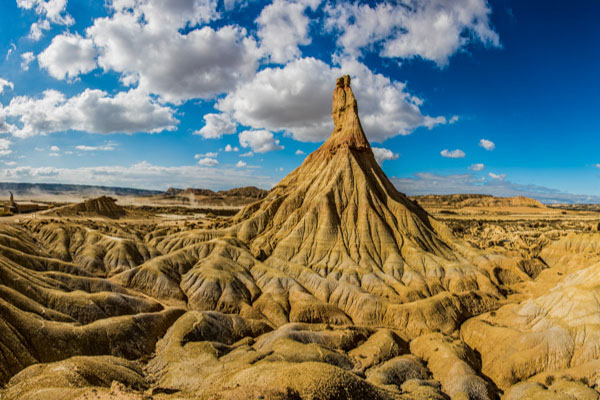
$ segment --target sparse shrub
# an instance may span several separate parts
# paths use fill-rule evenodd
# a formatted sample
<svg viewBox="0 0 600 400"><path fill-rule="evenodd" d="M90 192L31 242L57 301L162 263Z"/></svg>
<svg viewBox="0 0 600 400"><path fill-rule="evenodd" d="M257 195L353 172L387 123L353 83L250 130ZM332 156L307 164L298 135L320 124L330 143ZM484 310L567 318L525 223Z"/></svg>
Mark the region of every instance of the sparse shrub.
<svg viewBox="0 0 600 400"><path fill-rule="evenodd" d="M555 380L555 377L552 375L547 375L545 379L545 386L548 387L552 386Z"/></svg>
<svg viewBox="0 0 600 400"><path fill-rule="evenodd" d="M584 377L586 376L579 378L578 381L583 384L589 387L591 387L588 377Z"/></svg>

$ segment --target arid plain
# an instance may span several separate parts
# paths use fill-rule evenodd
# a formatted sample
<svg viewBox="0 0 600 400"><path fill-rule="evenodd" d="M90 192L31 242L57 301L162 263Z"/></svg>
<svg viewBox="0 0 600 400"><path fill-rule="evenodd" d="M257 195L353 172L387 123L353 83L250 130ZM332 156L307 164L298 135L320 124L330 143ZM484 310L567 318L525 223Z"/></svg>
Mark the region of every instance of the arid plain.
<svg viewBox="0 0 600 400"><path fill-rule="evenodd" d="M468 195L408 197L398 191L378 166L358 118L358 108L347 76L339 79L333 94L332 116L336 127L328 140L268 193L251 187L225 192L173 189L157 196L89 199L79 203L46 199L51 209L4 217L0 221L0 399L426 399L599 399L600 383L600 213L593 207L549 207L531 199Z"/></svg>

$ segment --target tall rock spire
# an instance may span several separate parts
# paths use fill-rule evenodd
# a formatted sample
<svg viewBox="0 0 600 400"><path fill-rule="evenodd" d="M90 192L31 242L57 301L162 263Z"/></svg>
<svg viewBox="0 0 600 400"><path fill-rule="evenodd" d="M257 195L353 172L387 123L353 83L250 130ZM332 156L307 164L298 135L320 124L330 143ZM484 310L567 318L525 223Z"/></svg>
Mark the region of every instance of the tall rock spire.
<svg viewBox="0 0 600 400"><path fill-rule="evenodd" d="M324 145L328 150L334 150L339 147L346 146L356 150L365 150L371 148L362 128L358 114L358 109L357 102L350 85L351 79L349 75L345 75L337 79L336 86L333 94L332 109L332 115L334 123L334 129L330 137Z"/></svg>

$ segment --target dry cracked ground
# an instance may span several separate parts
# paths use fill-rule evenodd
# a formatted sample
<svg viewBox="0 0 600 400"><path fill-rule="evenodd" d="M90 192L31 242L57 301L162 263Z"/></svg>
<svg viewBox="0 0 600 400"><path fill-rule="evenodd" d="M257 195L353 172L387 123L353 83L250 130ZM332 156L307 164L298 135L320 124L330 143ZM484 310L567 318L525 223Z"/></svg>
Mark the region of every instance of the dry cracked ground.
<svg viewBox="0 0 600 400"><path fill-rule="evenodd" d="M0 229L0 399L510 399L599 399L600 375L600 213L549 208L529 199L498 199L482 196L408 198L397 191L377 164L361 126L349 77L342 77L335 86L332 112L335 128L330 138L265 196L249 204L233 216L153 214L149 208L124 207L105 197L36 214L3 219Z"/></svg>

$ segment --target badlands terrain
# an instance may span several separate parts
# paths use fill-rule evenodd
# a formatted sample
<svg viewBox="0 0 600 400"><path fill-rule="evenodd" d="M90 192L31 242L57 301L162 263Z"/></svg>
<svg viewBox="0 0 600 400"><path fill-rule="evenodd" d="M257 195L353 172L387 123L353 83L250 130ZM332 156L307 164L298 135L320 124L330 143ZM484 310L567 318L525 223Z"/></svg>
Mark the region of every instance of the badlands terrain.
<svg viewBox="0 0 600 400"><path fill-rule="evenodd" d="M3 217L0 221L0 399L345 399L599 399L600 376L600 213L592 209L550 208L532 199L469 195L408 197L396 190L377 163L361 126L349 76L338 79L334 92L332 114L335 127L329 139L268 193L246 188L231 194L172 190L164 194L147 193L143 199L100 197L73 204L56 204L49 210Z"/></svg>

